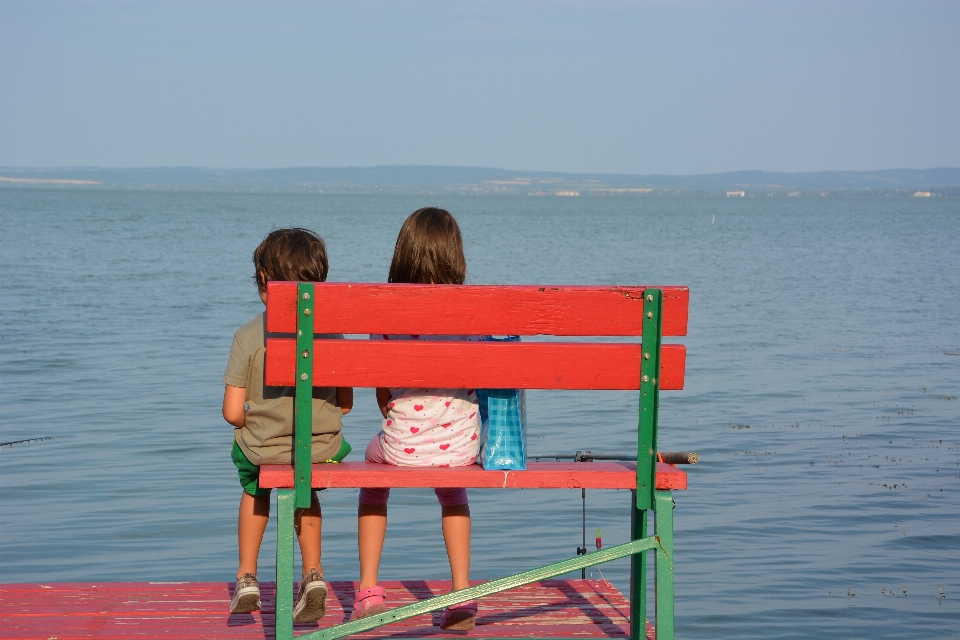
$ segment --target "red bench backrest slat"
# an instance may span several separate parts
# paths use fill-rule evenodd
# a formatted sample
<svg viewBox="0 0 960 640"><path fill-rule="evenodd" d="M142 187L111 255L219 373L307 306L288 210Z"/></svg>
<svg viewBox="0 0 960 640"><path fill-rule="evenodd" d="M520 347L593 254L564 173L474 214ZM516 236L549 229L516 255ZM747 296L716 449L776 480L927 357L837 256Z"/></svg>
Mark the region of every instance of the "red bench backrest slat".
<svg viewBox="0 0 960 640"><path fill-rule="evenodd" d="M643 287L592 286L400 285L341 283L317 283L316 288L317 307L314 322L315 333L372 334L612 336L639 336L641 332ZM292 282L269 282L268 287L267 331L273 333L296 333L297 285ZM663 315L662 332L664 336L686 336L689 298L688 287L663 287Z"/></svg>
<svg viewBox="0 0 960 640"><path fill-rule="evenodd" d="M638 390L640 383L641 344L581 343L521 343L394 341L355 340L315 340L314 345L313 385L320 386L450 388L603 389ZM268 339L264 381L271 386L294 386L297 354L294 338ZM684 388L685 346L665 344L661 350L660 390L678 390Z"/></svg>

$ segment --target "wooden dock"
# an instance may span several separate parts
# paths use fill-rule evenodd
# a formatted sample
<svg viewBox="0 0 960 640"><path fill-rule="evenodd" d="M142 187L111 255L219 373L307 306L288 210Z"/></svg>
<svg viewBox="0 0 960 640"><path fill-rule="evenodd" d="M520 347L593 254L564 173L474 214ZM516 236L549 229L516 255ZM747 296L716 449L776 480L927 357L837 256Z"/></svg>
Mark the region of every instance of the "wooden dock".
<svg viewBox="0 0 960 640"><path fill-rule="evenodd" d="M5 640L68 640L94 638L121 639L162 639L273 638L275 584L261 583L263 609L253 614L230 615L228 611L233 585L221 582L201 583L118 583L95 583L5 584L0 589L0 629ZM420 616L354 636L360 638L468 637L477 638L514 638L552 636L570 638L629 638L629 601L605 580L570 580L554 579L532 584L482 599L479 603L478 626L471 632L443 632L438 627L441 612ZM450 581L403 580L380 583L387 589L387 606L394 607L449 592ZM295 636L348 620L357 583L332 581L326 616L317 624L295 625ZM653 628L647 625L648 640L654 640Z"/></svg>

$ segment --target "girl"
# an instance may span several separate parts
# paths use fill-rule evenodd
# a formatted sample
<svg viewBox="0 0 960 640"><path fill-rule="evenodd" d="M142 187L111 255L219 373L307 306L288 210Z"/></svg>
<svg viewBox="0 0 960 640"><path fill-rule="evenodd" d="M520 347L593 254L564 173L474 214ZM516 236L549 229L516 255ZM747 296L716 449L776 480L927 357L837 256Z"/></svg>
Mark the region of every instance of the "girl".
<svg viewBox="0 0 960 640"><path fill-rule="evenodd" d="M383 416L382 431L375 436L366 449L366 461L405 466L466 466L474 463L478 455L480 427L477 396L473 390L449 389L377 388L376 397ZM446 210L430 207L417 210L406 219L399 233L388 279L389 283L464 284L466 272L461 235L455 219ZM358 514L358 531L361 577L351 620L385 612L384 600L385 590L377 585L377 575L386 529L389 488L360 490ZM470 541L471 522L466 489L439 489L434 490L442 508L442 529L452 574L453 591L469 587ZM471 630L475 624L477 604L473 601L448 607L439 626L451 630ZM392 336L374 336L370 339L470 340L464 336Z"/></svg>

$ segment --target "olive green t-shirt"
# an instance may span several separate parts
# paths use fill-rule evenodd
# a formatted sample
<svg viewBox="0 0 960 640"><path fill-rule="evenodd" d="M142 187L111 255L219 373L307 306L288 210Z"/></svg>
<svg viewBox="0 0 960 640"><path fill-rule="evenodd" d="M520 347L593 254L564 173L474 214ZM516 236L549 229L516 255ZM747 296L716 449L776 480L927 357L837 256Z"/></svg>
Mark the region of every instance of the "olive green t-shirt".
<svg viewBox="0 0 960 640"><path fill-rule="evenodd" d="M262 312L236 332L223 379L224 384L246 388L246 415L244 427L235 429L235 440L250 462L256 465L267 464L293 464L293 441L294 387L268 387L264 385L265 319ZM330 459L339 451L342 441L342 412L337 404L335 387L315 387L313 391L312 432L312 462L317 463ZM340 334L317 335L319 339L333 339L344 338Z"/></svg>

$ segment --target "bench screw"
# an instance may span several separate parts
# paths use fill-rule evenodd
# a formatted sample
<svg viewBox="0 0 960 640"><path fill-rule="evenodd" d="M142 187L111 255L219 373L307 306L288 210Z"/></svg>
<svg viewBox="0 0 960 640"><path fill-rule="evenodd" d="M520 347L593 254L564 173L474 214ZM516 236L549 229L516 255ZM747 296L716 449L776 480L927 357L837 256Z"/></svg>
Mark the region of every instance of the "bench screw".
<svg viewBox="0 0 960 640"><path fill-rule="evenodd" d="M304 315L308 316L311 314L311 310L308 308L306 309L304 309Z"/></svg>
<svg viewBox="0 0 960 640"><path fill-rule="evenodd" d="M301 376L301 380L306 381L308 377L307 373L302 373Z"/></svg>
<svg viewBox="0 0 960 640"><path fill-rule="evenodd" d="M303 298L304 300L308 300L310 298L310 294L305 292L304 294L303 292Z"/></svg>
<svg viewBox="0 0 960 640"><path fill-rule="evenodd" d="M650 354L648 353L644 353L644 358L645 360L649 360L650 358Z"/></svg>
<svg viewBox="0 0 960 640"><path fill-rule="evenodd" d="M652 311L647 313L647 318L650 319L654 316L653 315Z"/></svg>
<svg viewBox="0 0 960 640"><path fill-rule="evenodd" d="M642 381L644 382L648 382L649 380L649 376L645 375L642 377Z"/></svg>
<svg viewBox="0 0 960 640"><path fill-rule="evenodd" d="M646 298L647 302L652 302L653 300L653 296L651 295L647 295Z"/></svg>
<svg viewBox="0 0 960 640"><path fill-rule="evenodd" d="M309 354L308 350L304 350L302 353L302 357L304 358L308 358Z"/></svg>

